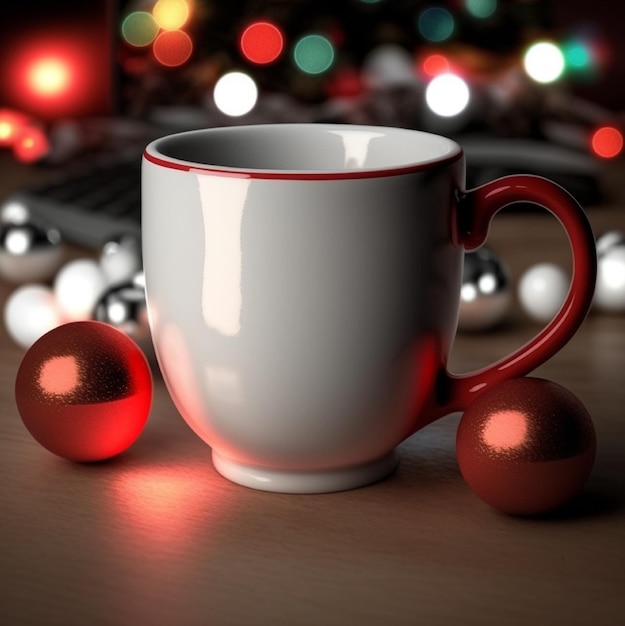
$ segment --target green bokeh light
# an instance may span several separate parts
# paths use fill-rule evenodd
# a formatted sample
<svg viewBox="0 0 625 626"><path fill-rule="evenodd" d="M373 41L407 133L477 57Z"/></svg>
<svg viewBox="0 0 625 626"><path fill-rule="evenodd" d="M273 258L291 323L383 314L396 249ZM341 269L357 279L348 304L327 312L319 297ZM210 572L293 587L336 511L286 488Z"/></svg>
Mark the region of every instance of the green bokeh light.
<svg viewBox="0 0 625 626"><path fill-rule="evenodd" d="M122 35L126 42L137 47L144 47L150 45L154 40L159 30L159 28L151 14L144 11L135 11L126 16L123 21L121 27Z"/></svg>
<svg viewBox="0 0 625 626"><path fill-rule="evenodd" d="M465 6L468 12L474 17L484 19L491 17L495 12L497 8L497 0L465 0Z"/></svg>
<svg viewBox="0 0 625 626"><path fill-rule="evenodd" d="M294 62L301 71L311 74L320 74L326 71L332 66L335 56L334 48L331 42L325 36L314 34L303 36L299 39L294 48L293 54Z"/></svg>
<svg viewBox="0 0 625 626"><path fill-rule="evenodd" d="M447 10L441 7L432 7L424 10L419 16L418 21L418 27L419 31L424 38L431 42L442 42L450 38L455 28L455 21L453 15Z"/></svg>
<svg viewBox="0 0 625 626"><path fill-rule="evenodd" d="M588 48L583 44L579 42L570 42L563 45L562 49L567 67L574 70L584 70L589 69L592 64L592 57Z"/></svg>

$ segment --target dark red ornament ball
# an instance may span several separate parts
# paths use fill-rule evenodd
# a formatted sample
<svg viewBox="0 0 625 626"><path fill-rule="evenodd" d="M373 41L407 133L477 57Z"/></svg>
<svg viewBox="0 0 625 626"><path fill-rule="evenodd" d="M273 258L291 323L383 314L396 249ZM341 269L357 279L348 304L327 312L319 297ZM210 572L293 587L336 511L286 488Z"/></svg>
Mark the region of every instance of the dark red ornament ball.
<svg viewBox="0 0 625 626"><path fill-rule="evenodd" d="M152 377L146 358L138 346L122 332L107 324L93 321L80 321L62 325L45 334L31 346L22 359L16 378L15 397L20 416L31 435L44 447L58 456L74 461L83 462L101 461L117 455L133 444L142 431L148 418L152 401Z"/></svg>
<svg viewBox="0 0 625 626"><path fill-rule="evenodd" d="M463 415L458 428L456 442L457 459L461 473L468 485L481 499L494 508L508 514L527 516L547 513L560 507L572 498L581 488L590 474L595 458L596 440L593 422L587 410L579 399L564 387L545 379L526 377L506 381L485 392L474 400Z"/></svg>

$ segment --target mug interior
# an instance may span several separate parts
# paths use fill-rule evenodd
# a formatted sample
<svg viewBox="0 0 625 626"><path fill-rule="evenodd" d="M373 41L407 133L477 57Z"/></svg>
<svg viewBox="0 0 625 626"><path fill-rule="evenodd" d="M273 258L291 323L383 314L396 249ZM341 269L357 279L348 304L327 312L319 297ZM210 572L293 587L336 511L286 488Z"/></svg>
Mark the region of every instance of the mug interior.
<svg viewBox="0 0 625 626"><path fill-rule="evenodd" d="M419 131L386 127L321 124L269 124L261 125L213 128L170 135L152 142L146 150L146 156L162 165L185 166L189 168L234 170L238 172L335 173L416 169L436 163L456 160L461 154L461 148L453 141L444 137Z"/></svg>

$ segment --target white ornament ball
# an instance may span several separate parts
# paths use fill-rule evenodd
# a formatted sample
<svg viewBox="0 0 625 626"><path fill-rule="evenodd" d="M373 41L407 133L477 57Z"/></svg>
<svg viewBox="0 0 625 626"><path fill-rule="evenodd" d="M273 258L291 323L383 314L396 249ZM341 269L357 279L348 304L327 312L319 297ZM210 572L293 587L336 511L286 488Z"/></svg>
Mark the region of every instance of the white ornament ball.
<svg viewBox="0 0 625 626"><path fill-rule="evenodd" d="M621 232L616 230L612 230L604 233L596 239L596 249L598 257L600 257L613 247L625 245L625 235Z"/></svg>
<svg viewBox="0 0 625 626"><path fill-rule="evenodd" d="M625 245L617 245L610 248L598 257L597 279L593 303L594 307L600 311L620 313L625 311Z"/></svg>
<svg viewBox="0 0 625 626"><path fill-rule="evenodd" d="M527 270L520 279L518 287L518 296L521 307L529 317L538 322L546 322L551 320L560 309L566 298L569 288L569 279L565 271L557 265L549 263L540 263Z"/></svg>
<svg viewBox="0 0 625 626"><path fill-rule="evenodd" d="M86 320L91 319L92 312L99 298L107 287L106 277L99 264L93 260L85 258L71 261L61 268L54 280L53 289L59 307L66 322Z"/></svg>
<svg viewBox="0 0 625 626"><path fill-rule="evenodd" d="M44 334L60 325L62 321L53 292L49 287L36 284L22 285L11 293L6 302L4 312L4 323L9 336L18 344L27 349Z"/></svg>
<svg viewBox="0 0 625 626"><path fill-rule="evenodd" d="M115 239L107 242L102 248L100 259L100 266L106 278L108 285L111 286L128 282L141 270L141 255L140 244L136 237L130 235L126 236L123 235Z"/></svg>

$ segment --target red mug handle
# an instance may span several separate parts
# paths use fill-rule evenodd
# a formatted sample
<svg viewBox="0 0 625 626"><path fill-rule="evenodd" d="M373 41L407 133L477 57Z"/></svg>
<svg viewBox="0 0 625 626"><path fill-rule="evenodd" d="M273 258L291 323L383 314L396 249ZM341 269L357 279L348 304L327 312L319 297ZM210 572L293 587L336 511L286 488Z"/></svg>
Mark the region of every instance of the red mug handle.
<svg viewBox="0 0 625 626"><path fill-rule="evenodd" d="M573 258L573 268L570 288L566 299L559 311L544 329L518 350L487 367L473 372L457 375L444 370L438 373L435 398L427 413L427 422L449 413L465 410L475 397L496 384L510 378L524 376L556 354L574 335L584 320L590 308L594 293L597 268L595 241L591 227L583 209L571 195L557 184L538 176L526 175L513 175L497 179L474 189L458 194L452 231L457 244L469 251L480 247L486 240L491 222L496 213L506 206L519 202L534 203L548 210L560 221L568 236Z"/></svg>

